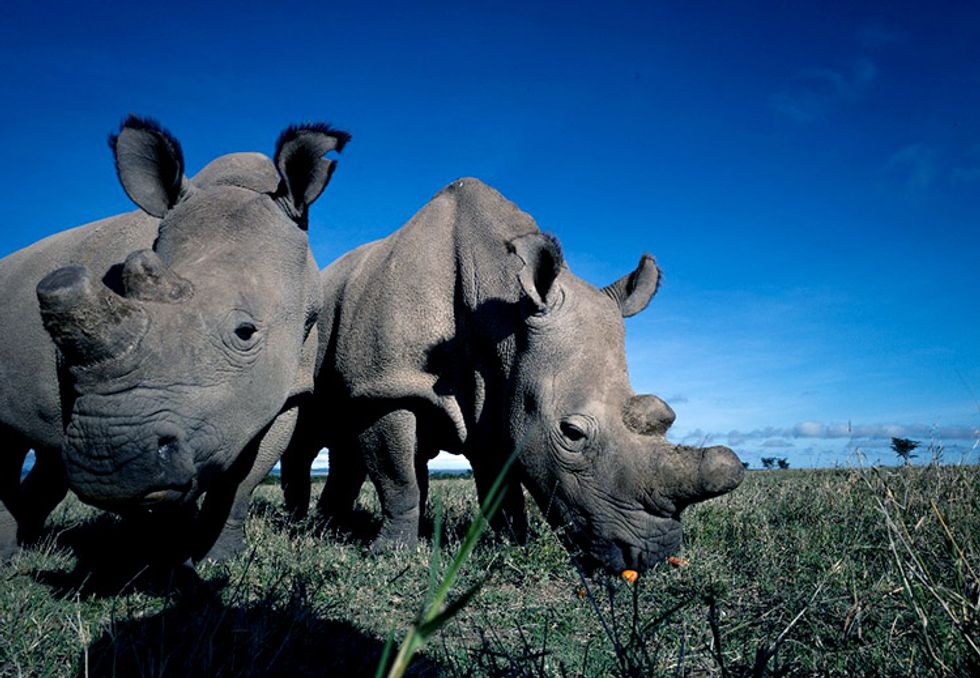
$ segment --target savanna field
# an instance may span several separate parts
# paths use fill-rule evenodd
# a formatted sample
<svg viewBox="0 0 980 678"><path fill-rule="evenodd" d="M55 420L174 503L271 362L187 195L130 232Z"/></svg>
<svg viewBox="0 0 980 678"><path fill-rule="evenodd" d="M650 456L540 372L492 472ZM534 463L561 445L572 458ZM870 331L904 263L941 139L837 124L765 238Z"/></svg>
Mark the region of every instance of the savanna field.
<svg viewBox="0 0 980 678"><path fill-rule="evenodd" d="M978 675L980 667L980 471L978 466L928 466L924 467L754 471L734 493L687 509L681 566L661 564L631 584L619 577L584 577L537 513L532 513L533 538L525 548L485 535L452 588L457 595L483 580L483 587L417 654L406 675L576 676L719 675ZM433 480L429 512L441 512L439 573L430 572L433 539L424 539L417 550L370 556L366 540L377 526L378 504L372 490L361 493L360 528L342 538L311 520L293 527L286 522L279 487L271 483L258 488L247 525L247 552L230 563L199 565L199 578L143 570L138 554L152 548L155 537L69 499L53 515L46 543L0 568L0 676L154 676L375 675L387 637L394 631L396 648L457 549L477 511L472 479L444 478ZM105 562L105 553L133 554Z"/></svg>

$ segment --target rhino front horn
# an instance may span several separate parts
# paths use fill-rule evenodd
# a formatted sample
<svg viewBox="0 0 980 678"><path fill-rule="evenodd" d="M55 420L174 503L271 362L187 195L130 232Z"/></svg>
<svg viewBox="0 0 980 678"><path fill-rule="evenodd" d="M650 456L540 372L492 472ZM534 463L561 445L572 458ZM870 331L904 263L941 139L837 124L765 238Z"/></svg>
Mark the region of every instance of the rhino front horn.
<svg viewBox="0 0 980 678"><path fill-rule="evenodd" d="M69 365L84 367L122 355L132 349L140 340L149 322L144 311L135 303L113 293L103 285L93 283L86 268L79 266L69 266L55 270L40 281L36 288L43 324Z"/></svg>
<svg viewBox="0 0 980 678"><path fill-rule="evenodd" d="M736 488L741 482L744 476L744 467L733 451L723 445L704 448L685 446L674 446L671 450L662 452L660 456L661 473L658 477L661 491L681 507L706 500L726 493Z"/></svg>
<svg viewBox="0 0 980 678"><path fill-rule="evenodd" d="M702 497L706 499L724 494L734 489L741 483L744 476L744 467L740 460L732 450L723 446L714 446L703 451L702 461L699 470L699 490Z"/></svg>

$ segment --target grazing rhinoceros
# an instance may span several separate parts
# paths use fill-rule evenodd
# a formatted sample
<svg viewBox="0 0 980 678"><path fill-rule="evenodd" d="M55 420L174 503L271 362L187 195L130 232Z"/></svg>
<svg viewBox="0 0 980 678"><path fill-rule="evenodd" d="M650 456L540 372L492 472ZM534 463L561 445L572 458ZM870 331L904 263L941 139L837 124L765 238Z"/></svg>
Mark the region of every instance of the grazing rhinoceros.
<svg viewBox="0 0 980 678"><path fill-rule="evenodd" d="M354 250L322 271L323 300L314 402L302 406L294 442L283 458L283 484L289 509L304 516L308 503L310 462L322 445L330 448L330 471L318 510L327 517L345 518L367 474L378 489L384 521L376 545L415 543L426 492L426 464L440 449L463 454L471 463L481 500L515 448L519 454L498 522L523 539L526 529L521 483L528 488L546 516L590 561L614 570L646 568L677 548L681 538L680 513L685 506L732 490L742 481L743 467L730 449L676 446L663 437L675 418L672 409L655 395L635 395L628 382L623 319L644 309L657 289L660 275L653 258L644 255L635 271L603 289L595 288L566 269L557 241L541 233L532 218L479 180L465 179L450 184L395 234Z"/></svg>
<svg viewBox="0 0 980 678"><path fill-rule="evenodd" d="M176 139L154 122L131 116L110 140L120 181L128 196L142 209L55 234L0 261L0 500L0 559L9 558L18 543L36 538L48 514L70 488L85 502L122 513L149 507L182 515L195 512L195 499L207 493L183 554L223 558L242 548L242 523L251 490L275 463L296 424L296 396L311 392L316 318L322 301L317 267L308 245L307 210L329 181L335 163L322 157L331 150L341 150L350 135L321 124L290 127L280 135L273 161L258 153L230 154L214 160L191 180L185 178L182 151ZM18 475L29 447L36 451L36 464L22 484Z"/></svg>

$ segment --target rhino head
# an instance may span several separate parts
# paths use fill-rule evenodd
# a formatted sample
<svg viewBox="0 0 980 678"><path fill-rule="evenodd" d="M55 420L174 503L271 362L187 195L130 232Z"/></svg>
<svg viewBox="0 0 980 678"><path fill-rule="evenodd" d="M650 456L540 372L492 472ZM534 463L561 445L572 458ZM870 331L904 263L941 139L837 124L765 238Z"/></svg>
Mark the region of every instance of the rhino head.
<svg viewBox="0 0 980 678"><path fill-rule="evenodd" d="M670 407L655 395L636 395L630 386L626 364L624 318L644 310L659 286L660 273L653 258L645 255L634 272L601 290L572 274L565 266L558 243L548 235L533 233L511 240L509 247L523 294L523 330L518 338L515 368L511 375L511 437L520 451L519 464L523 482L551 522L585 556L586 562L617 572L627 568L641 570L666 558L681 542L680 512L688 505L729 492L741 483L744 471L738 458L728 447L690 447L671 444L664 436L676 417Z"/></svg>
<svg viewBox="0 0 980 678"><path fill-rule="evenodd" d="M254 153L229 154L212 162L191 181L184 176L183 157L178 141L153 121L130 117L110 139L119 178L127 194L147 215L160 219L153 249L135 251L101 278L79 265L50 272L36 287L44 326L59 350L63 389L70 396L62 451L70 487L86 502L114 510L155 504L190 502L208 487L275 418L289 398L312 389L311 376L301 368L301 353L319 311L318 272L307 242L307 210L328 183L335 163L322 157L331 150L340 151L350 135L319 124L287 128L278 139L274 160Z"/></svg>

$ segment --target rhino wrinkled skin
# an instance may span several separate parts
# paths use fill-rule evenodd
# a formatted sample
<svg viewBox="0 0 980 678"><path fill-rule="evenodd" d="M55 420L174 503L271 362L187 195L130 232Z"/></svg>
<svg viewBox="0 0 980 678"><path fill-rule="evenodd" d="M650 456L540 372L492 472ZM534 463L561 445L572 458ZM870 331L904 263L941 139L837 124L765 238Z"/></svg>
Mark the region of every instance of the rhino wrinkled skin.
<svg viewBox="0 0 980 678"><path fill-rule="evenodd" d="M647 568L678 548L681 537L679 514L685 506L733 490L742 480L743 468L735 454L725 447L699 448L673 445L664 438L675 414L658 396L634 394L627 375L624 318L643 310L658 288L660 273L652 257L643 255L636 270L603 289L595 288L566 269L557 241L541 233L532 218L477 179L462 179L442 190L402 228L386 238L360 247L330 265L321 274L323 293L314 399L303 404L292 444L283 458L282 479L288 508L297 516L305 515L309 499L310 464L323 445L330 450L330 472L317 508L323 516L341 521L348 517L366 475L376 484L384 519L375 547L415 543L426 498L426 463L441 450L464 454L471 464L481 501L514 449L518 450L497 524L521 540L526 536L523 483L549 520L586 563L614 570Z"/></svg>
<svg viewBox="0 0 980 678"><path fill-rule="evenodd" d="M121 185L140 209L59 233L0 260L0 560L10 557L17 545L35 539L49 513L70 488L85 502L122 513L171 510L194 515L199 495L205 498L187 540L187 556L225 558L242 546L242 522L251 490L279 458L297 420L296 397L311 392L316 340L315 320L320 306L319 271L307 244L307 209L327 185L335 163L322 156L343 147L350 135L319 124L290 127L280 135L273 160L259 153L237 153L215 159L190 180L183 175L183 155L178 141L153 121L130 116L110 140ZM18 473L30 448L36 451L36 464L21 484Z"/></svg>

